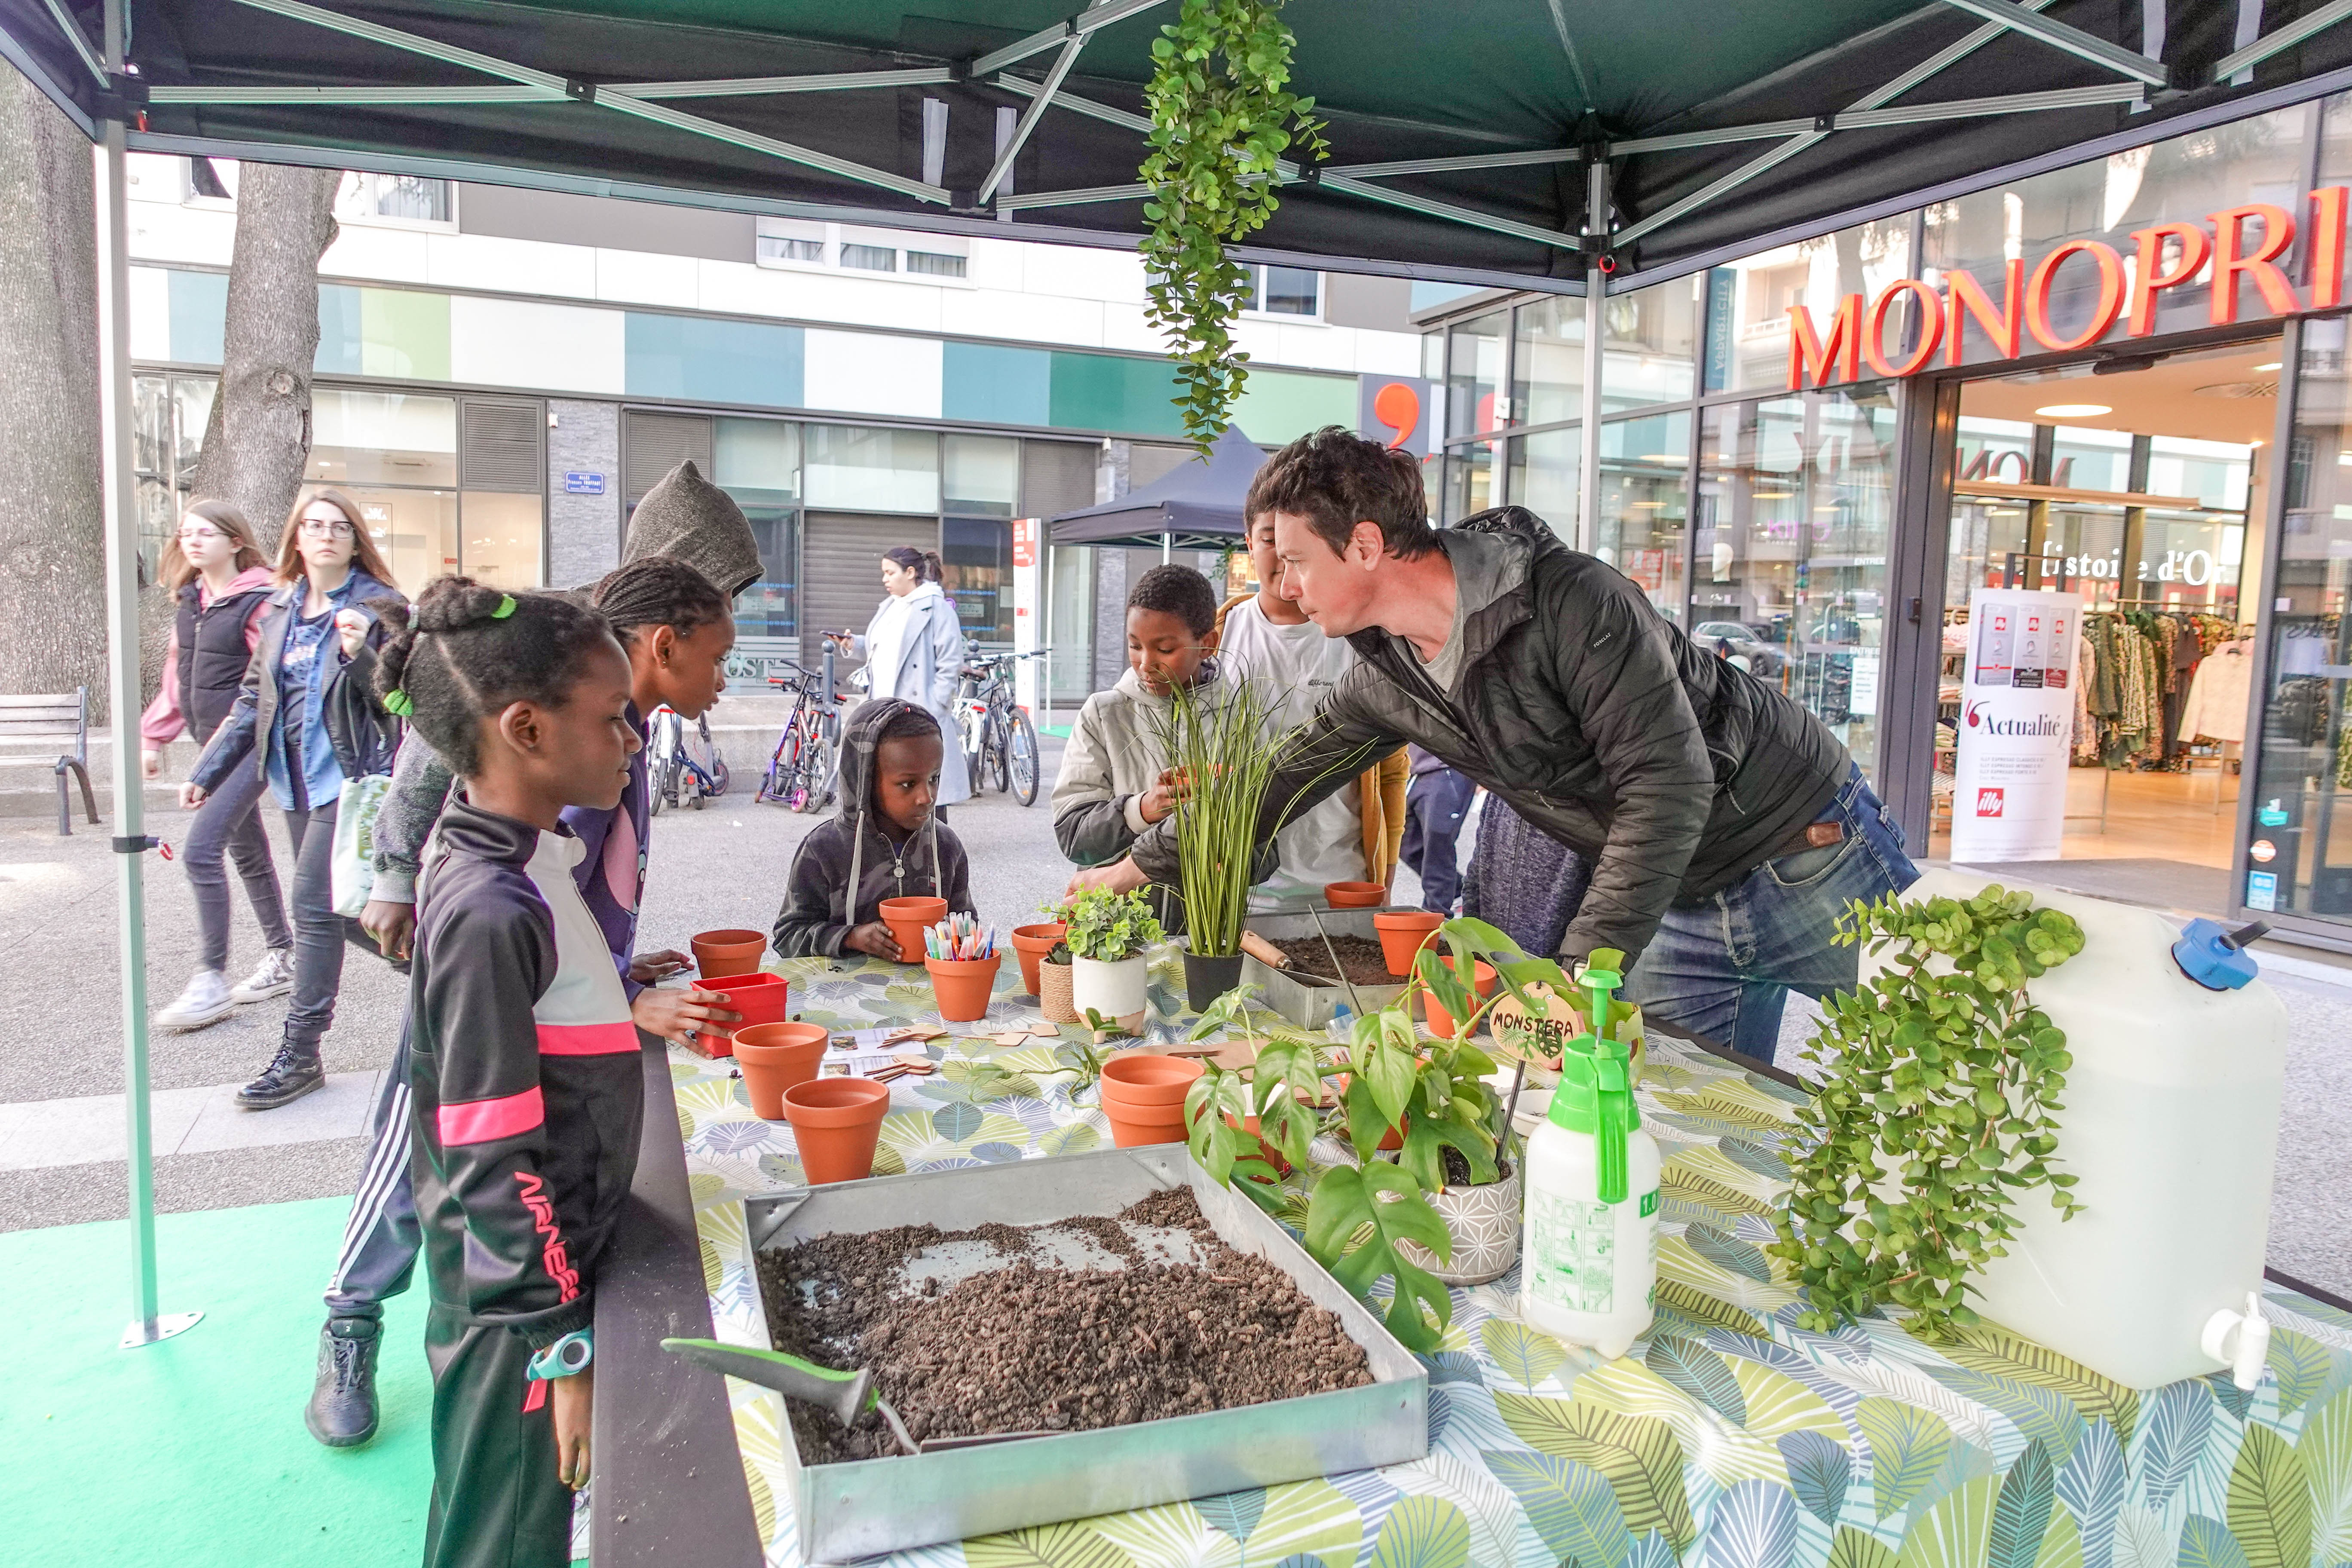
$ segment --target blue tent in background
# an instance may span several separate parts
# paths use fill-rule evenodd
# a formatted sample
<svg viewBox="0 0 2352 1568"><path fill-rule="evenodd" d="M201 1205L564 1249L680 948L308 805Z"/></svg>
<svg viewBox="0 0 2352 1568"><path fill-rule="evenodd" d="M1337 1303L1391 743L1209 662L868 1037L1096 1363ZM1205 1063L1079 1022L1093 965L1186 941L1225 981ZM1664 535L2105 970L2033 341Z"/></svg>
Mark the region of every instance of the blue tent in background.
<svg viewBox="0 0 2352 1568"><path fill-rule="evenodd" d="M1238 547L1244 536L1243 507L1249 487L1267 454L1236 426L1229 426L1213 445L1206 460L1194 457L1158 480L1114 501L1055 515L1049 520L1051 544L1220 551Z"/></svg>

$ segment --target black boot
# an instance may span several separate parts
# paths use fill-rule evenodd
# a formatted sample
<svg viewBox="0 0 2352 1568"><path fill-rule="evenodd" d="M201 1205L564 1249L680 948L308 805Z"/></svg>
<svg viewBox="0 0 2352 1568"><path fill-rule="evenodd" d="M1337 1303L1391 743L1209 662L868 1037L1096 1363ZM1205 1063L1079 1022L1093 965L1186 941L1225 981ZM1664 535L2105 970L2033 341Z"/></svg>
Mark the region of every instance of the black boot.
<svg viewBox="0 0 2352 1568"><path fill-rule="evenodd" d="M278 1108L322 1087L324 1076L318 1045L302 1046L289 1040L282 1043L270 1066L238 1092L236 1102L242 1110L259 1110Z"/></svg>
<svg viewBox="0 0 2352 1568"><path fill-rule="evenodd" d="M374 1375L381 1326L369 1319L331 1319L321 1331L314 1391L304 1414L306 1427L319 1442L332 1448L362 1446L374 1436L378 1424Z"/></svg>

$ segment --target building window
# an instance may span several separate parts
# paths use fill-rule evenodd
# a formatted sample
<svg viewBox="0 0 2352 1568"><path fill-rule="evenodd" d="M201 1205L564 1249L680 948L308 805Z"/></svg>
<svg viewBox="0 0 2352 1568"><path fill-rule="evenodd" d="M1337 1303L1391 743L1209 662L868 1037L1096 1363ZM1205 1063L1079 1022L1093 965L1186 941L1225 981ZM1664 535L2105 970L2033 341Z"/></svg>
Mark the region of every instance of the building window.
<svg viewBox="0 0 2352 1568"><path fill-rule="evenodd" d="M759 260L764 261L782 260L821 265L824 261L825 247L824 240L762 235L757 240Z"/></svg>
<svg viewBox="0 0 2352 1568"><path fill-rule="evenodd" d="M897 271L897 251L890 247L862 244L844 244L840 252L840 264L843 268L880 272Z"/></svg>
<svg viewBox="0 0 2352 1568"><path fill-rule="evenodd" d="M961 279L966 277L967 258L962 256L914 250L905 252L907 272L914 274Z"/></svg>
<svg viewBox="0 0 2352 1568"><path fill-rule="evenodd" d="M1255 312L1315 320L1319 314L1319 273L1314 270L1266 265L1252 267L1253 283L1249 310Z"/></svg>
<svg viewBox="0 0 2352 1568"><path fill-rule="evenodd" d="M949 280L962 284L969 279L969 242L949 237L898 235L891 231L804 219L763 217L757 220L755 255L760 265L782 268L840 269L894 276L924 283Z"/></svg>
<svg viewBox="0 0 2352 1568"><path fill-rule="evenodd" d="M234 202L236 168L235 161L192 157L187 160L187 196L191 201Z"/></svg>
<svg viewBox="0 0 2352 1568"><path fill-rule="evenodd" d="M336 216L340 221L361 224L446 228L454 226L456 196L450 180L404 175L353 173L346 175L336 200Z"/></svg>

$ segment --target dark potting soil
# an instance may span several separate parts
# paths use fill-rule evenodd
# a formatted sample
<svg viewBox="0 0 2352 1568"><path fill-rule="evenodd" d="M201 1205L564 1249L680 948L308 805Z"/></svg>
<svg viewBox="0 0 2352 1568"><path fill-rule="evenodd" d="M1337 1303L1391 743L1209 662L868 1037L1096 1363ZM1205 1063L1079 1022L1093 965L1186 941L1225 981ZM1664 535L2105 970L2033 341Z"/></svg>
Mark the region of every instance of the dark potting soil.
<svg viewBox="0 0 2352 1568"><path fill-rule="evenodd" d="M1400 983L1399 978L1390 973L1382 946L1378 941L1353 935L1337 935L1330 937L1328 952L1322 938L1314 936L1276 940L1271 943L1292 961L1286 973L1305 985L1328 985L1338 984L1331 976L1331 954L1336 953L1347 980L1357 985L1392 985Z"/></svg>
<svg viewBox="0 0 2352 1568"><path fill-rule="evenodd" d="M953 1234L928 1225L820 1237L759 1256L774 1348L827 1366L874 1368L877 1387L918 1440L1005 1432L1093 1429L1363 1385L1372 1381L1367 1357L1332 1312L1316 1306L1275 1266L1234 1249L1216 1236L1188 1189L1160 1191L1113 1217L1084 1216L1028 1228L992 1224ZM878 1416L845 1430L829 1414L797 1404L791 1413L803 1463L820 1464L890 1456L900 1451ZM922 1254L958 1244L985 1244L1004 1262L947 1283L907 1268ZM1125 1267L1070 1268L1059 1261L1074 1231ZM1129 1225L1183 1232L1196 1262L1171 1262L1168 1249L1137 1238Z"/></svg>

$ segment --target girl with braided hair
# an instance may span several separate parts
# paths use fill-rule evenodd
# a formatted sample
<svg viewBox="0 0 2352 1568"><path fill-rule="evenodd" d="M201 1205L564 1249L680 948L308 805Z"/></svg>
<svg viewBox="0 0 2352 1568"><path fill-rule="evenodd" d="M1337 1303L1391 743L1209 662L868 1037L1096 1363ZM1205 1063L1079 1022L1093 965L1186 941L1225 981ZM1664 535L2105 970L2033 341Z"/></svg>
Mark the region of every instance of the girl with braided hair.
<svg viewBox="0 0 2352 1568"><path fill-rule="evenodd" d="M634 764L645 743L633 707L633 667L602 616L563 595L502 591L455 576L432 583L378 658L377 689L387 710L403 715L458 775L421 875L406 1065L416 1205L431 1297L425 1347L433 1373L435 1479L424 1556L429 1568L561 1567L569 1557L571 1492L587 1479L593 1389L593 1297L598 1263L634 1175L643 1111L641 1049L614 958L574 876L584 849L567 816L614 813L641 773Z"/></svg>
<svg viewBox="0 0 2352 1568"><path fill-rule="evenodd" d="M417 1220L409 1177L408 1090L404 1055L396 1054L375 1108L371 1145L326 1300L327 1315L306 1423L318 1440L333 1447L364 1444L377 1430L374 1361L384 1301L405 1289L418 1251ZM702 716L724 690L723 664L734 639L730 603L697 568L671 556L649 556L631 562L597 583L590 596L622 644L631 666L627 720L644 742L646 715L665 702L690 721ZM603 936L635 1024L647 1034L682 1042L701 1024L737 1022L716 992L654 987L688 962L676 951L635 952L635 936L649 839L648 783L642 749L632 758L628 786L610 809L572 808L562 815L582 850L572 874ZM373 835L375 882L362 922L390 957L406 956L415 927L415 888L421 852L451 792L452 768L426 736L413 731L402 747Z"/></svg>

